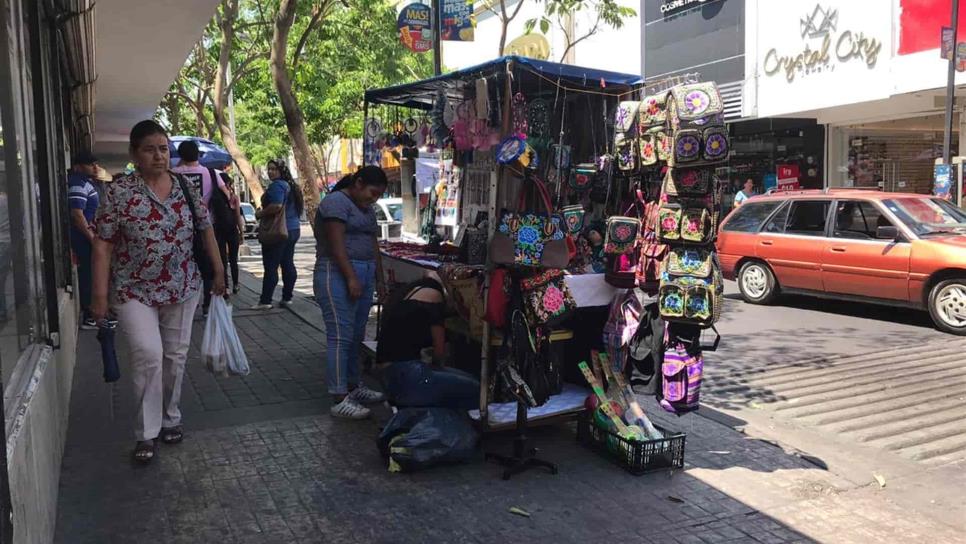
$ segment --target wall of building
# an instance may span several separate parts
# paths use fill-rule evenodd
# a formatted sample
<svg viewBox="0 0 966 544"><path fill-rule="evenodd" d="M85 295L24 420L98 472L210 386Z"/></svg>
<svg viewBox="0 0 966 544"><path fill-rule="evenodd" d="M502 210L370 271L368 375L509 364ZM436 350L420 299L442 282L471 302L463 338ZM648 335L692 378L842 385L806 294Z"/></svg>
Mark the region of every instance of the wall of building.
<svg viewBox="0 0 966 544"><path fill-rule="evenodd" d="M9 480L13 506L12 513L15 543L40 544L51 542L55 533L58 489L67 428L73 374L76 356L77 321L78 311L74 301L68 294L60 292L60 321L65 327L59 348L37 345L25 352L27 359L18 368L27 382L15 405L6 407L14 416L7 424L7 456Z"/></svg>

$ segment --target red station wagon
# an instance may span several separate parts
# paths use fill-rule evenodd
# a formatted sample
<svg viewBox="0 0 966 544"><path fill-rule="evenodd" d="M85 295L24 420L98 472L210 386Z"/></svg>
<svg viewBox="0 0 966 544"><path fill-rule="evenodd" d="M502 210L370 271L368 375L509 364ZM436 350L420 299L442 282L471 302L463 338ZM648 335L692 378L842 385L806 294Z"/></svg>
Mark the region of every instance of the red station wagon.
<svg viewBox="0 0 966 544"><path fill-rule="evenodd" d="M939 329L959 335L966 335L966 211L949 202L925 195L842 189L774 193L751 198L729 215L721 225L717 244L724 276L737 281L742 297L749 303L764 304L773 300L780 292L808 294L826 297L926 309Z"/></svg>

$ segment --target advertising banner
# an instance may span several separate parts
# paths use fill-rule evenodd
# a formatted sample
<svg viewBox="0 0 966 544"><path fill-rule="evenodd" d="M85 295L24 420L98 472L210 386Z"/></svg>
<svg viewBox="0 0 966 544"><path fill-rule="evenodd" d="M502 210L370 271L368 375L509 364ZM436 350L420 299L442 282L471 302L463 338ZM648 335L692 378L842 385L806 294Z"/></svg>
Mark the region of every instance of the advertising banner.
<svg viewBox="0 0 966 544"><path fill-rule="evenodd" d="M949 27L943 27L941 31L941 58L948 60L952 60L954 51L954 35L953 28Z"/></svg>
<svg viewBox="0 0 966 544"><path fill-rule="evenodd" d="M401 43L413 52L420 53L426 52L432 49L433 45L431 22L431 8L425 4L413 3L403 8L398 17L397 22Z"/></svg>
<svg viewBox="0 0 966 544"><path fill-rule="evenodd" d="M475 25L474 8L473 0L441 0L442 4L441 8L442 12L441 21L441 39L445 41L455 41L470 42L474 41L474 29Z"/></svg>
<svg viewBox="0 0 966 544"><path fill-rule="evenodd" d="M796 164L779 164L776 169L777 179L777 186L778 190L795 190L800 188L799 177L800 177L799 166Z"/></svg>

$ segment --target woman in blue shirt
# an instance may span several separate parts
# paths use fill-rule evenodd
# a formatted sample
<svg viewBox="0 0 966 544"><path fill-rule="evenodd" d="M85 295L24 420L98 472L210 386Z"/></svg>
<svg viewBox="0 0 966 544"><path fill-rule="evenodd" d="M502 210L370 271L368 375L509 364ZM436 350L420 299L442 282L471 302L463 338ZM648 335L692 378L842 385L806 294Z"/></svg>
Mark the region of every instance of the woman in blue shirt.
<svg viewBox="0 0 966 544"><path fill-rule="evenodd" d="M279 277L278 270L281 266L283 286L281 305L285 306L291 304L295 284L297 280L297 272L294 262L295 247L300 237L300 219L303 212L304 202L300 189L294 182L285 161L273 160L267 164L268 176L272 181L262 198L262 208L257 216L261 219L278 214L284 209L288 236L284 242L262 246L262 255L264 270L262 290L259 302L253 309L264 310L271 309L273 296Z"/></svg>

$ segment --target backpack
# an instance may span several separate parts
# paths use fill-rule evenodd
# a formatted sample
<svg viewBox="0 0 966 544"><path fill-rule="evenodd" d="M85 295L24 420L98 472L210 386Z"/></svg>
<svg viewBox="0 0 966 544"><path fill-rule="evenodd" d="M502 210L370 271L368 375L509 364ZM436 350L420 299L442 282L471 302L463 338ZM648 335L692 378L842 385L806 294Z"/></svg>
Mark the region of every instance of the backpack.
<svg viewBox="0 0 966 544"><path fill-rule="evenodd" d="M643 310L643 295L636 289L630 289L625 292L617 293L611 303L608 318L603 329L603 342L610 361L614 368L623 371L627 357L627 345L637 332Z"/></svg>
<svg viewBox="0 0 966 544"><path fill-rule="evenodd" d="M666 332L663 362L661 366L662 382L662 397L658 403L664 410L679 415L699 409L700 392L703 376L703 356L698 335L688 328L669 326Z"/></svg>
<svg viewBox="0 0 966 544"><path fill-rule="evenodd" d="M212 177L212 183L213 185L208 207L213 225L217 232L225 234L229 234L237 230L237 218L236 211L232 208L228 198L217 184L218 177L214 169L209 168L209 172Z"/></svg>

